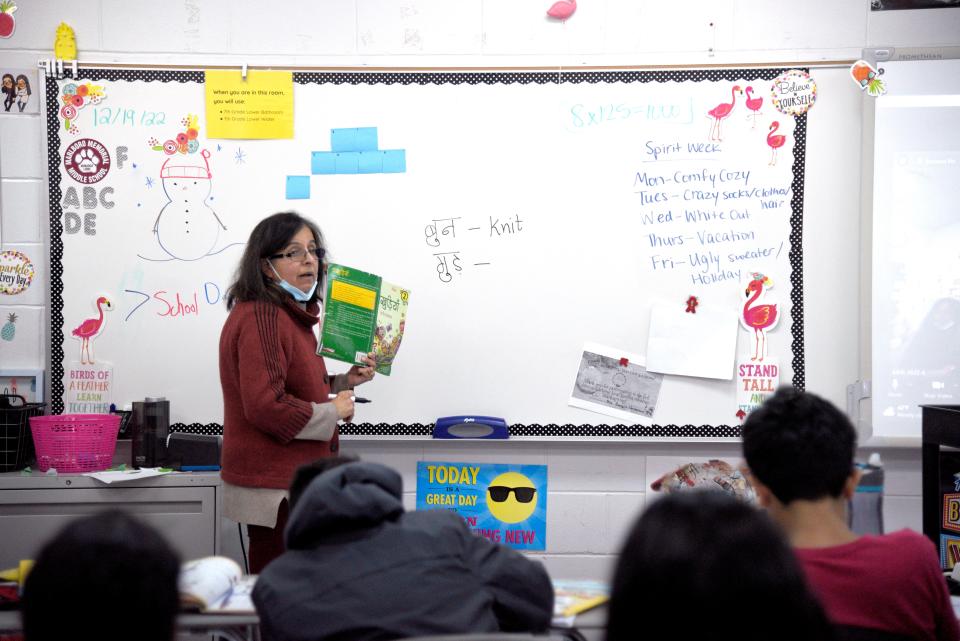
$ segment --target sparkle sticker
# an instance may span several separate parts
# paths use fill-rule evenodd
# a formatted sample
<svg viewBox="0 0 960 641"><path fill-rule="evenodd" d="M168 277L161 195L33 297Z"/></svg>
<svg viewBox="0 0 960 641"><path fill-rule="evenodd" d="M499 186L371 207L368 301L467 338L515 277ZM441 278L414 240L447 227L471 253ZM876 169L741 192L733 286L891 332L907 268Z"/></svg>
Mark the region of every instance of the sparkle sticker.
<svg viewBox="0 0 960 641"><path fill-rule="evenodd" d="M26 290L31 284L36 272L34 265L26 255L18 251L9 250L0 252L0 294L13 295L19 294Z"/></svg>

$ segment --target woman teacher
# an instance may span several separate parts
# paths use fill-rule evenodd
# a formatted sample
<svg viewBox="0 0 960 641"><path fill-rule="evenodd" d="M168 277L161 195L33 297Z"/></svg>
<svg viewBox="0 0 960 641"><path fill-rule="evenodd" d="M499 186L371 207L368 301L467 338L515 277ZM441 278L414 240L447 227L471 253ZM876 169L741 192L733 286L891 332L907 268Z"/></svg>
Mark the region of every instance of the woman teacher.
<svg viewBox="0 0 960 641"><path fill-rule="evenodd" d="M316 224L291 211L264 218L252 231L233 282L225 294L229 314L220 337L219 365L224 401L224 427L221 477L224 483L224 516L247 525L250 544L249 572L257 575L268 562L283 552L283 530L288 516L287 491L294 471L303 464L339 453L337 420L351 420L354 412L353 387L373 379L375 364L371 354L364 359L364 366L355 365L345 374L329 377L322 357L318 356L314 326L319 322L319 286L325 272L323 236Z"/></svg>

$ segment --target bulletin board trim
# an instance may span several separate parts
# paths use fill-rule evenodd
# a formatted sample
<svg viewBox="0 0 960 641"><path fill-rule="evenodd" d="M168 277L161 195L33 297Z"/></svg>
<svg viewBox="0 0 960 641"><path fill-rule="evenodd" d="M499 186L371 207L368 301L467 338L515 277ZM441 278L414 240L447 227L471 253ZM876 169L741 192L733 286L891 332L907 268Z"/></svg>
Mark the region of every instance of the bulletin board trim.
<svg viewBox="0 0 960 641"><path fill-rule="evenodd" d="M670 67L641 70L630 68L599 71L585 71L581 69L542 71L515 71L503 70L472 72L437 70L426 72L397 71L387 72L317 71L293 72L293 81L298 84L524 84L670 82L717 80L735 81L753 79L772 80L789 69L810 70L795 66L775 67L743 65L739 67ZM50 226L51 402L53 414L63 414L64 337L63 296L63 231L59 163L60 134L58 88L57 82L45 82ZM792 180L790 250L792 311L791 316L793 386L802 390L805 386L802 231L806 138L806 113L795 117L794 171ZM544 424L511 424L511 435L525 437L573 437L740 438L740 425L706 425ZM203 70L179 70L144 66L132 68L115 66L79 67L76 77L92 80L199 83L205 82ZM410 423L359 423L341 426L340 432L345 435L386 436L429 436L434 424ZM178 423L171 426L174 431L207 434L222 434L222 424ZM72 69L65 69L65 77L73 77Z"/></svg>

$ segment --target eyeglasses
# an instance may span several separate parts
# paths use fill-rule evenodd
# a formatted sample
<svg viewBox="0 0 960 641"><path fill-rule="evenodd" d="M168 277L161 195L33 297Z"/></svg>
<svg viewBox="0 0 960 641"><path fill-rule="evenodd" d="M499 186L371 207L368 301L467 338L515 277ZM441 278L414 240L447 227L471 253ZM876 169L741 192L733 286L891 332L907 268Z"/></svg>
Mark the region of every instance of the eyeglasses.
<svg viewBox="0 0 960 641"><path fill-rule="evenodd" d="M489 486L488 490L490 497L493 501L498 503L506 501L512 491L518 503L528 503L533 500L536 490L535 488L521 487L512 488L505 486Z"/></svg>
<svg viewBox="0 0 960 641"><path fill-rule="evenodd" d="M306 257L308 252L314 256L318 261L322 261L325 255L325 249L320 247L305 249L299 248L283 253L275 254L268 257L270 260L284 258L297 261L303 261Z"/></svg>

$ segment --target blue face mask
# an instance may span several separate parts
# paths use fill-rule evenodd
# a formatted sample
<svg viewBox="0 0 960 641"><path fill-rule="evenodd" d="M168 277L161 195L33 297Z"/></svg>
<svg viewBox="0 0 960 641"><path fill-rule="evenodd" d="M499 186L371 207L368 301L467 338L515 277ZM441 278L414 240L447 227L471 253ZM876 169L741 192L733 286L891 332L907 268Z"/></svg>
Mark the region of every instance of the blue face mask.
<svg viewBox="0 0 960 641"><path fill-rule="evenodd" d="M268 263L278 279L277 284L288 293L296 300L300 302L308 302L312 299L318 284L316 280L313 285L307 293L292 285L282 278L273 266L268 259Z"/></svg>

